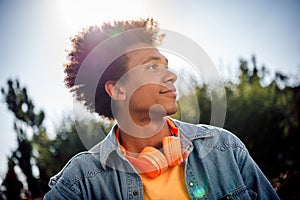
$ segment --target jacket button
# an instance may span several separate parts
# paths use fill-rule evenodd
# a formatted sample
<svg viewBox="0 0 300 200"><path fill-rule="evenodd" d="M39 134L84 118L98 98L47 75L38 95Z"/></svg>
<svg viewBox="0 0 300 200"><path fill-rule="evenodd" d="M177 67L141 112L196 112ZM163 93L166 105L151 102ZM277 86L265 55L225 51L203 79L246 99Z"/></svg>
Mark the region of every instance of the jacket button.
<svg viewBox="0 0 300 200"><path fill-rule="evenodd" d="M136 196L140 193L136 190L134 190L133 193L134 196Z"/></svg>
<svg viewBox="0 0 300 200"><path fill-rule="evenodd" d="M192 187L194 186L194 183L193 182L189 182L189 186Z"/></svg>

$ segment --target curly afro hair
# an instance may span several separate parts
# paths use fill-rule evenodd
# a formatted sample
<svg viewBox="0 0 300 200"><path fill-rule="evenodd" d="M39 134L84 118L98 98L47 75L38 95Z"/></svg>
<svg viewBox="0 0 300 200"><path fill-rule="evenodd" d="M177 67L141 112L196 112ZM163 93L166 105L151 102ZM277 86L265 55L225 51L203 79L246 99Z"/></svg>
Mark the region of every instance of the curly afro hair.
<svg viewBox="0 0 300 200"><path fill-rule="evenodd" d="M100 26L90 26L71 38L71 48L67 52L67 61L64 65L64 71L66 75L64 80L66 85L78 101L83 103L89 111L98 113L100 115L110 119L114 119L111 108L111 99L105 90L105 83L110 80L114 81L118 81L127 70L127 65L126 54L121 56L112 62L105 70L98 82L95 94L91 94L88 88L84 86L84 83L80 85L75 81L80 68L85 59L94 48L105 40L122 32L135 29L143 29L142 35L134 36L131 44L143 42L155 46L159 45L164 35L158 35L159 28L157 22L150 18L146 19L123 21L116 21L113 23L105 23ZM97 60L97 66L105 68L101 62L101 60ZM115 48L119 48L117 45Z"/></svg>

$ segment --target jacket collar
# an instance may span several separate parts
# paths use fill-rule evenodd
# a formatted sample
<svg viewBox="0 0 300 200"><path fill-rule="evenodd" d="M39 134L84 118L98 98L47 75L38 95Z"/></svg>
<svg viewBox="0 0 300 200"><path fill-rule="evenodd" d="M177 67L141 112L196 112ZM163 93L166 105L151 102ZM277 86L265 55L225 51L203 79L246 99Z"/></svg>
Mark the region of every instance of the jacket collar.
<svg viewBox="0 0 300 200"><path fill-rule="evenodd" d="M207 125L201 124L194 125L194 124L184 122L174 119L170 118L176 125L184 136L185 136L185 138L191 141L197 139L205 138L214 136L219 133L219 130L215 127Z"/></svg>
<svg viewBox="0 0 300 200"><path fill-rule="evenodd" d="M103 168L106 169L106 164L110 154L114 151L123 159L126 160L125 156L123 154L120 149L118 142L116 141L115 132L118 127L117 124L115 124L105 139L88 151L98 157ZM190 145L192 140L204 138L212 137L219 133L218 129L214 127L206 125L196 125L179 121L168 117L170 120L174 122L179 129L181 133L181 138L186 141L189 141Z"/></svg>

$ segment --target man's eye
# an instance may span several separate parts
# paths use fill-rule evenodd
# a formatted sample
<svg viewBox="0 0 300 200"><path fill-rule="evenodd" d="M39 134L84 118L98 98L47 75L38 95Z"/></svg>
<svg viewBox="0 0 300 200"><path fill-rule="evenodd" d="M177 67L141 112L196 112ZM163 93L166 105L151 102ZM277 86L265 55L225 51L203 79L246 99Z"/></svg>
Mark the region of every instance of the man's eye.
<svg viewBox="0 0 300 200"><path fill-rule="evenodd" d="M158 65L156 64L150 64L152 65L148 65L147 68L148 69L157 69L158 67Z"/></svg>

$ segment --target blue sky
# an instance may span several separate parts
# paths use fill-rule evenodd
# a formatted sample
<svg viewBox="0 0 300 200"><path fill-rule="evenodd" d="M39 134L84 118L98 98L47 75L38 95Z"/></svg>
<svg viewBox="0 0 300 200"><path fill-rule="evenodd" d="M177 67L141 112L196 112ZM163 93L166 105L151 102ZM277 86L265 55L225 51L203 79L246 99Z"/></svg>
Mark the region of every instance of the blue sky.
<svg viewBox="0 0 300 200"><path fill-rule="evenodd" d="M7 78L19 78L22 84L28 88L29 94L33 99L37 109L45 110L47 119L45 124L50 132L54 132L54 126L58 125L63 116L71 113L73 104L72 98L65 88L63 81L63 64L65 57L65 50L68 45L68 38L79 30L89 25L99 24L104 21L118 19L136 19L142 17L153 17L159 21L161 28L168 29L181 33L198 43L212 59L222 75L237 77L236 71L238 60L241 57L248 59L255 53L259 65L263 64L273 72L278 70L292 76L300 72L300 1L294 0L281 1L275 0L255 1L220 1L174 1L169 0L161 1L156 0L130 1L112 0L108 1L76 0L29 0L25 1L17 0L0 0L0 85L5 86ZM0 177L6 173L6 156L15 148L15 134L12 129L13 117L7 110L4 103L0 103Z"/></svg>

